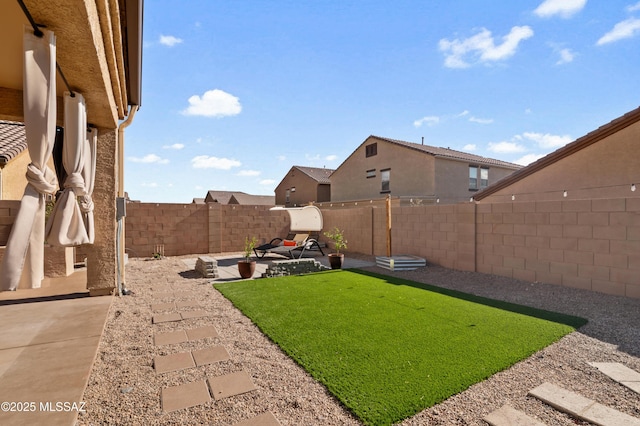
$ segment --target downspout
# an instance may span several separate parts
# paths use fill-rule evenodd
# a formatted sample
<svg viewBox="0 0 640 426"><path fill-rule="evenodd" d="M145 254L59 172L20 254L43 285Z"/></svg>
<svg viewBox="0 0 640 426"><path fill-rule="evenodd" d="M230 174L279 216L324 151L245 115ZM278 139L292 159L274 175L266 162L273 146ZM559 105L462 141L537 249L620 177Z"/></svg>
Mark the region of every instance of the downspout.
<svg viewBox="0 0 640 426"><path fill-rule="evenodd" d="M117 233L116 237L117 255L117 273L118 295L129 294L125 287L125 235L124 220L125 214L124 211L117 213ZM117 197L120 198L121 206L124 207L126 203L124 196L124 130L132 123L138 109L138 105L130 105L127 119L118 126L118 188Z"/></svg>

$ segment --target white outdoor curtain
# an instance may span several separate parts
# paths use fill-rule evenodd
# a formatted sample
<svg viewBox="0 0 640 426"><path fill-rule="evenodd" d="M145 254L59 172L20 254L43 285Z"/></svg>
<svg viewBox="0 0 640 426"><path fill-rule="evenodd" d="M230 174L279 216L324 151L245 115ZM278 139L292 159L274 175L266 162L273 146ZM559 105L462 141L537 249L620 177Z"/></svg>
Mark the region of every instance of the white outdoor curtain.
<svg viewBox="0 0 640 426"><path fill-rule="evenodd" d="M93 243L93 204L91 197L95 167L95 142L91 143L87 140L87 125L85 101L81 94L65 92L64 99L64 128L63 165L67 174L64 184L64 188L57 200L52 213L47 223L46 236L48 243L55 246L74 246ZM95 133L93 131L90 138L94 139Z"/></svg>
<svg viewBox="0 0 640 426"><path fill-rule="evenodd" d="M43 31L44 35L40 38L33 35L33 29L25 27L24 40L24 55L23 96L26 139L31 162L28 166L26 176L28 182L15 220L10 234L0 270L0 290L15 290L21 282L22 277L23 286L30 288L40 288L44 273L44 243L46 194L55 193L57 186L57 180L54 172L46 166L52 151L55 136L56 112L56 56L55 35L50 31Z"/></svg>

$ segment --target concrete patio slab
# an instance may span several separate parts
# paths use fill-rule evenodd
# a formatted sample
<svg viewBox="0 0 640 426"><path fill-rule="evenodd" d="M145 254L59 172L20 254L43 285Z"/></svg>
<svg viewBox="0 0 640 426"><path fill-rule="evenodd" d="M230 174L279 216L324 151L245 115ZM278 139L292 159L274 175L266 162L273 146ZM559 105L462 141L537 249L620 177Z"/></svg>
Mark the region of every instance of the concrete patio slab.
<svg viewBox="0 0 640 426"><path fill-rule="evenodd" d="M167 311L173 310L176 308L176 304L172 302L170 303L160 303L152 304L150 309L154 312Z"/></svg>
<svg viewBox="0 0 640 426"><path fill-rule="evenodd" d="M51 425L71 425L75 423L79 410L83 410L82 398L113 297L107 296L89 298L88 292L54 296L36 296L40 294L52 293L51 288L32 290L23 290L37 297L30 299L9 299L20 291L2 293L0 304L0 322L3 326L2 338L0 338L0 401L34 403L35 412L0 412L0 425L44 424ZM56 411L55 402L69 403L73 409L69 411Z"/></svg>
<svg viewBox="0 0 640 426"><path fill-rule="evenodd" d="M192 329L185 330L188 337L189 341L193 341L202 339L207 338L215 338L220 336L214 326L203 326L205 327L200 327Z"/></svg>
<svg viewBox="0 0 640 426"><path fill-rule="evenodd" d="M235 424L234 426L281 426L280 422L276 418L271 412L267 412L253 418L242 421Z"/></svg>
<svg viewBox="0 0 640 426"><path fill-rule="evenodd" d="M165 412L169 412L198 405L208 403L211 399L209 390L205 381L199 381L177 386L163 388L161 392L161 400L162 410Z"/></svg>
<svg viewBox="0 0 640 426"><path fill-rule="evenodd" d="M179 321L183 319L180 313L171 313L167 314L158 314L153 316L152 320L153 324L155 324L167 322Z"/></svg>
<svg viewBox="0 0 640 426"><path fill-rule="evenodd" d="M177 331L158 333L154 333L154 345L158 346L181 343L189 341L187 334L184 330L177 330Z"/></svg>
<svg viewBox="0 0 640 426"><path fill-rule="evenodd" d="M249 392L257 389L253 383L250 376L246 371L243 370L238 372L232 373L226 375L214 377L208 377L207 380L211 389L213 397L217 400Z"/></svg>
<svg viewBox="0 0 640 426"><path fill-rule="evenodd" d="M188 311L182 312L180 314L182 319L191 319L204 317L209 316L209 312L202 310L196 310L192 311Z"/></svg>
<svg viewBox="0 0 640 426"><path fill-rule="evenodd" d="M492 412L488 415L484 417L484 420L492 426L545 426L545 424L534 419L523 412L515 409L509 405L505 405L500 408Z"/></svg>
<svg viewBox="0 0 640 426"><path fill-rule="evenodd" d="M192 351L192 355L195 362L197 366L201 366L218 362L230 359L230 356L226 350L223 346L213 346L205 349Z"/></svg>
<svg viewBox="0 0 640 426"><path fill-rule="evenodd" d="M592 400L547 382L530 391L529 395L533 396L553 407L559 410L567 413L579 419L601 426L640 426L640 419L621 412L598 403Z"/></svg>
<svg viewBox="0 0 640 426"><path fill-rule="evenodd" d="M158 356L154 357L154 368L158 374L174 371L182 370L195 367L194 360L190 352L182 352L163 356Z"/></svg>

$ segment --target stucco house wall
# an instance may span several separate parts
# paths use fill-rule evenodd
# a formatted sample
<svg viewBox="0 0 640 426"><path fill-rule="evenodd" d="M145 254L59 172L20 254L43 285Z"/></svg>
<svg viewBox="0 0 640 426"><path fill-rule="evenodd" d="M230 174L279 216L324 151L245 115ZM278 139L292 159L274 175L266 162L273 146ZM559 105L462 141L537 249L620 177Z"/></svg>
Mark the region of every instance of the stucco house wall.
<svg viewBox="0 0 640 426"><path fill-rule="evenodd" d="M24 193L25 188L27 184L26 176L25 172L30 161L28 151L24 151L9 162L0 170L1 190L0 199L5 200L20 200Z"/></svg>
<svg viewBox="0 0 640 426"><path fill-rule="evenodd" d="M607 124L515 173L495 188L491 188L478 194L477 198L479 203L493 203L517 201L531 201L612 198L634 195L631 190L634 183L640 188L640 156L638 150L640 143L640 108L631 112Z"/></svg>
<svg viewBox="0 0 640 426"><path fill-rule="evenodd" d="M381 170L390 170L390 191L394 196L405 195L421 195L426 196L433 195L435 190L435 157L411 151L401 146L392 144L373 138L369 138L363 144L359 146L331 176L331 202L372 199L384 197L388 192L382 191ZM366 157L366 146L377 143L377 155ZM367 178L367 171L371 170L370 174Z"/></svg>
<svg viewBox="0 0 640 426"><path fill-rule="evenodd" d="M331 175L331 202L374 199L383 197L390 193L395 197L413 197L430 199L432 203L454 203L469 199L477 191L469 189L469 166L478 166L489 170L489 184L520 169L517 165L445 148L439 148L373 136L369 136ZM389 191L384 190L382 186L382 174L385 170L389 173ZM370 153L375 144L375 153Z"/></svg>

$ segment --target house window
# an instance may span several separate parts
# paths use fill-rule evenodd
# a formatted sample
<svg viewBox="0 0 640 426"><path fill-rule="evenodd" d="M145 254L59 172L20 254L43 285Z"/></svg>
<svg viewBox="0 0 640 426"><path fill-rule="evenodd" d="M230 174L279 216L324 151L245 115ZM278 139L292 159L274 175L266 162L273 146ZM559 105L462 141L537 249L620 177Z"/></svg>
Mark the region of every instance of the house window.
<svg viewBox="0 0 640 426"><path fill-rule="evenodd" d="M286 202L287 204L290 203L290 191L291 193L290 189L287 189L286 192Z"/></svg>
<svg viewBox="0 0 640 426"><path fill-rule="evenodd" d="M366 157L369 157L377 155L377 143L373 143L371 144L366 146Z"/></svg>
<svg viewBox="0 0 640 426"><path fill-rule="evenodd" d="M483 168L476 166L469 166L469 190L477 190L485 188L488 186L488 168Z"/></svg>
<svg viewBox="0 0 640 426"><path fill-rule="evenodd" d="M296 190L295 186L294 188L293 186L291 189L291 192L295 192Z"/></svg>
<svg viewBox="0 0 640 426"><path fill-rule="evenodd" d="M366 171L366 178L374 178L376 176L375 169L371 169Z"/></svg>
<svg viewBox="0 0 640 426"><path fill-rule="evenodd" d="M387 170L382 170L380 171L381 179L381 191L382 193L386 193L390 192L390 169L385 169Z"/></svg>

